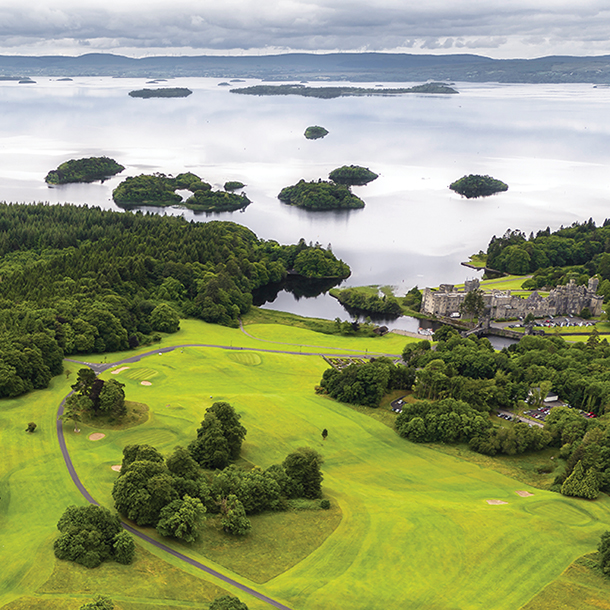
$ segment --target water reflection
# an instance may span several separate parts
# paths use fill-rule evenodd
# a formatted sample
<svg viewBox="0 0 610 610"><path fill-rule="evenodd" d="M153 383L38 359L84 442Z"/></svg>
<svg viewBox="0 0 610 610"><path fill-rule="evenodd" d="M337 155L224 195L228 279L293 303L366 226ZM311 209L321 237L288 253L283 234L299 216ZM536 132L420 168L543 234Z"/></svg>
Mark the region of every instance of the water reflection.
<svg viewBox="0 0 610 610"><path fill-rule="evenodd" d="M146 79L76 78L68 83L39 77L33 86L0 81L0 138L0 199L8 201L88 204L117 211L111 197L113 189L127 176L156 172L171 174L192 171L219 189L227 180L240 180L253 203L243 211L230 213L198 213L180 208L147 208L152 213L181 215L191 221L228 220L248 226L261 238L294 244L300 239L332 245L334 253L349 264L353 272L346 285L389 284L401 295L412 287L461 282L476 273L459 266L470 254L486 248L491 236L503 234L507 228L536 231L549 225L553 229L592 217L600 225L606 217L610 192L610 123L606 120L610 89L595 89L588 85L536 85L456 84L461 94L447 97L419 96L321 99L239 96L217 86L219 79L179 78L172 83L194 90L189 98L137 100L126 93L142 86ZM365 209L332 213L314 213L283 204L276 198L282 187L304 180L325 179L331 170L343 164L359 164L380 174L377 180L353 191L367 203ZM105 182L48 188L44 182L47 172L70 158L103 155L117 159L127 170ZM317 297L294 299L294 292L281 292L266 306L330 319L350 316L327 292ZM463 200L446 186L466 173L490 174L510 184L508 192L479 201ZM306 125L322 125L331 132L323 140L309 141L302 136Z"/></svg>

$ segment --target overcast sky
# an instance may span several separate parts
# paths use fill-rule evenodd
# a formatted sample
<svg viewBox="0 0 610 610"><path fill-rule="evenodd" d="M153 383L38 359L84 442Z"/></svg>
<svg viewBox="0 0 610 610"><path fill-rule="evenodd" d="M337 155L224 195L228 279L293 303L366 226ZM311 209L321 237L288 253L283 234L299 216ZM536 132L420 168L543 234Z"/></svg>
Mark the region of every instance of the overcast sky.
<svg viewBox="0 0 610 610"><path fill-rule="evenodd" d="M588 55L610 54L610 2L606 0L180 0L11 0L0 0L0 54L38 55L49 54L78 55L91 52L112 52L136 57L165 54L263 54L293 51L323 52L344 51L383 51L417 53L474 53L497 58L522 57L530 58L553 54Z"/></svg>

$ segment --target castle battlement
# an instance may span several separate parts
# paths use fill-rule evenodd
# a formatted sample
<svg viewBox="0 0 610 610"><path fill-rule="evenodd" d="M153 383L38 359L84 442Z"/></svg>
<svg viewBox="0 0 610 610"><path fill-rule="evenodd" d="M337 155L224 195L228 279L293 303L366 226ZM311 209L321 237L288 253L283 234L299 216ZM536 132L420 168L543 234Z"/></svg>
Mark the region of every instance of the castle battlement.
<svg viewBox="0 0 610 610"><path fill-rule="evenodd" d="M532 292L526 299L512 294L510 290L505 291L495 290L483 293L483 298L487 312L492 319L524 317L531 313L535 317L542 317L560 315L579 315L584 308L588 308L593 316L599 316L602 312L603 297L596 294L599 282L598 278L591 278L586 286L578 285L572 280L566 285L558 286L549 292L549 296L543 297L536 291ZM426 287L423 292L421 311L428 314L448 317L460 312L460 307L469 291L480 288L479 279L466 281L464 291L456 290L454 285L443 284L435 291Z"/></svg>

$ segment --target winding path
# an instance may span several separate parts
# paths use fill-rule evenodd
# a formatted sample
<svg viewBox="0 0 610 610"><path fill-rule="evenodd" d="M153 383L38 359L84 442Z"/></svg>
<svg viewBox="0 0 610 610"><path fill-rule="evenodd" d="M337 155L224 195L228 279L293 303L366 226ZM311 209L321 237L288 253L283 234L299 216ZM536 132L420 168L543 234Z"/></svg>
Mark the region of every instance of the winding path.
<svg viewBox="0 0 610 610"><path fill-rule="evenodd" d="M111 368L122 365L138 362L142 359L154 355L161 354L187 347L198 347L215 348L233 351L252 351L293 355L312 356L353 357L355 350L347 354L340 354L335 351L329 353L325 352L302 352L299 344L300 351L276 350L238 347L210 344L182 344L159 348L111 363L92 363L66 358L67 361L88 366L98 375ZM129 532L159 549L218 579L280 610L291 610L289 607L235 580L200 562L177 551L139 531L126 523L122 522L123 528ZM72 480L85 499L92 504L99 505L80 480L77 474L67 448L64 434L63 421L57 418L56 427L60 449L65 463ZM61 402L57 414L58 418L64 414L65 401L69 394ZM397 354L383 354L394 358ZM267 341L251 337L260 341ZM304 346L308 347L319 347L317 346Z"/></svg>
<svg viewBox="0 0 610 610"><path fill-rule="evenodd" d="M289 607L233 579L198 561L179 552L139 531L126 523L122 522L123 528L139 538L151 544L157 548L222 581L280 610L291 610ZM259 351L290 354L295 355L325 355L319 354L286 351L280 352L273 350L258 350L250 348L231 347L218 345L198 344L185 344L157 349L112 363L89 363L71 359L65 359L74 363L88 365L98 374L110 368L123 364L138 362L143 358L160 353L167 353L179 348L190 347L209 347L230 350L240 350ZM72 480L85 499L92 504L99 505L82 483L77 474L67 448L62 420L57 419L56 424L57 434L61 452L68 471ZM57 414L58 418L63 415L66 397L61 402Z"/></svg>

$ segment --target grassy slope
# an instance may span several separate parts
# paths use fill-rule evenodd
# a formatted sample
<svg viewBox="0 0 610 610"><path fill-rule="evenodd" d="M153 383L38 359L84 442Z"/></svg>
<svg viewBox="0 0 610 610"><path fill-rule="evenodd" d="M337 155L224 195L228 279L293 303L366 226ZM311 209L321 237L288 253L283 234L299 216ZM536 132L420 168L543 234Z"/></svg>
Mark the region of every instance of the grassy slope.
<svg viewBox="0 0 610 610"><path fill-rule="evenodd" d="M579 559L567 568L556 581L550 584L524 607L523 610L572 610L576 608L580 610L610 610L610 578L601 574L596 565L596 552Z"/></svg>
<svg viewBox="0 0 610 610"><path fill-rule="evenodd" d="M217 586L196 578L141 550L134 568L138 573L156 576L155 580L147 579L143 587L133 580L133 569L113 563L93 571L53 559L52 544L57 532L56 523L67 505L73 504L82 505L84 500L69 478L60 453L55 427L57 406L69 390L70 381L63 375L53 379L50 388L17 399L0 401L0 445L2 449L2 461L0 467L0 528L3 534L0 549L0 605L10 603L9 608L16 610L35 608L77 608L97 593L107 593L133 602L122 605L124 609L150 610L158 599L196 600L196 608L224 591ZM33 435L24 431L28 421L35 421L39 426ZM189 584L192 593L185 597L178 585ZM172 596L163 585L170 580L175 583ZM37 590L43 591L43 596L32 597Z"/></svg>
<svg viewBox="0 0 610 610"><path fill-rule="evenodd" d="M330 600L340 600L345 607L474 608L517 609L559 575L575 558L592 549L610 522L610 501L607 497L594 503L574 500L531 488L536 496L520 499L514 491L529 488L500 474L426 448L406 443L380 422L313 393L312 389L326 365L318 358L259 353L260 361L213 349L188 348L144 361L117 377L126 384L130 398L150 405L153 416L143 427L119 432L96 444L94 453L82 435L69 440L86 483L97 498L107 503L114 475L108 466L119 461L121 446L129 442L151 442L167 450L192 438L206 407L216 400L228 400L238 409L249 432L243 451L246 460L264 467L281 460L291 449L307 443L324 453L325 491L340 504L344 517L338 529L313 553L263 586L264 591L303 609L327 608ZM245 569L235 564L229 566L260 582L266 567ZM139 368L144 367L154 386L141 387ZM490 506L485 501L493 498L509 502L505 506ZM330 433L325 443L319 433L326 427ZM294 329L288 329L287 338L295 336ZM256 564L258 556L253 552L252 563ZM302 340L313 341L305 333Z"/></svg>
<svg viewBox="0 0 610 610"><path fill-rule="evenodd" d="M67 434L78 473L97 500L111 506L110 490L116 474L109 467L120 462L122 446L135 442L148 442L168 451L191 440L207 406L216 400L229 400L242 415L248 434L244 448L244 459L264 467L279 461L292 449L307 443L326 456L324 490L342 510L344 520L327 540L321 531L318 548L294 566L303 550L299 545L286 548L285 571L258 588L302 610L327 609L332 601L348 608L490 608L511 610L520 607L561 574L575 558L595 548L600 533L610 527L610 499L606 497L595 502L580 501L529 488L535 496L520 499L514 492L527 487L495 472L427 448L405 442L381 422L312 392L326 364L318 357L258 353L258 357L215 349L188 348L142 361L114 377L126 384L128 398L150 405L150 419L138 428L110 431L102 441L88 442L86 428L81 435ZM52 389L15 401L5 401L0 412L3 449L7 447L12 496L8 510L2 493L3 546L0 557L4 567L0 603L34 592L47 581L55 566L49 553L55 522L66 504L80 501L62 466L52 426L55 408L68 385L63 377L55 380ZM179 336L171 336L171 343L253 341L238 332L189 321ZM266 325L268 339L330 345L347 338L322 336L287 328L285 335ZM245 582L265 579L269 574L258 549L249 549L250 560L229 566L236 571L249 571ZM31 418L41 426L39 437L20 431ZM349 343L362 350L379 339L355 340ZM508 505L488 506L485 499L507 500ZM326 427L330 435L324 443L319 433ZM154 384L147 388L139 383L144 377ZM31 441L41 442L40 450L32 451ZM139 610L139 601L121 604ZM264 607L249 599L250 609Z"/></svg>

